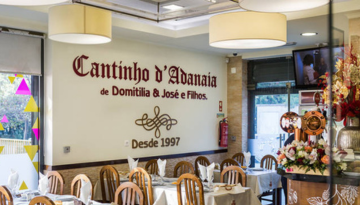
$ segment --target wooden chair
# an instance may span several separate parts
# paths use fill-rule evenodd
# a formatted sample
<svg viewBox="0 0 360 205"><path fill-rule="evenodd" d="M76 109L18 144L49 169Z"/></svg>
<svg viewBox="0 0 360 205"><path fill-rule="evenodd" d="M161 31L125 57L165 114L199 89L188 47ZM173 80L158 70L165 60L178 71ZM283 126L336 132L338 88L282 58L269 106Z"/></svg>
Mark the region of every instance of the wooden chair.
<svg viewBox="0 0 360 205"><path fill-rule="evenodd" d="M233 155L232 159L236 160L239 164L240 163L241 166L245 166L244 162L245 158L243 153L235 153L237 154Z"/></svg>
<svg viewBox="0 0 360 205"><path fill-rule="evenodd" d="M87 175L83 174L78 174L80 175L75 176L71 183L71 192L70 194L77 197L78 198L80 198L80 194L82 183L81 185L81 180L84 180L86 182L90 182L91 186L91 201L93 198L93 186L90 179Z"/></svg>
<svg viewBox="0 0 360 205"><path fill-rule="evenodd" d="M49 192L50 194L54 194L63 195L64 187L65 182L63 177L59 172L55 171L49 171L47 174L47 176L49 180Z"/></svg>
<svg viewBox="0 0 360 205"><path fill-rule="evenodd" d="M130 182L124 182L118 187L115 193L115 199L114 203L120 205L144 205L144 195L140 188L134 183Z"/></svg>
<svg viewBox="0 0 360 205"><path fill-rule="evenodd" d="M13 198L11 193L6 186L0 186L0 205L13 205Z"/></svg>
<svg viewBox="0 0 360 205"><path fill-rule="evenodd" d="M181 175L185 173L190 173L194 174L194 168L191 163L190 163L186 161L182 161L180 162L175 165L174 172L174 177L176 178Z"/></svg>
<svg viewBox="0 0 360 205"><path fill-rule="evenodd" d="M157 159L153 159L149 161L148 161L145 166L145 170L149 173L147 174L152 174L159 175L158 170L158 168Z"/></svg>
<svg viewBox="0 0 360 205"><path fill-rule="evenodd" d="M45 196L36 196L38 197L34 197L30 202L29 205L55 205L55 203L49 198Z"/></svg>
<svg viewBox="0 0 360 205"><path fill-rule="evenodd" d="M223 183L225 182L225 178L227 178L227 184L236 184L241 183L242 187L246 187L246 175L244 171L238 166L227 166L221 173L220 182Z"/></svg>
<svg viewBox="0 0 360 205"><path fill-rule="evenodd" d="M196 176L200 177L198 162L201 165L205 166L209 166L210 165L210 161L205 157L204 156L200 156L196 158L195 161L195 172Z"/></svg>
<svg viewBox="0 0 360 205"><path fill-rule="evenodd" d="M262 167L260 168L266 168L264 169L272 170L273 166L273 164L275 165L275 169L276 171L278 166L276 158L274 156L270 155L265 155L261 160L260 166ZM265 162L265 167L264 165Z"/></svg>
<svg viewBox="0 0 360 205"><path fill-rule="evenodd" d="M261 159L260 166L262 168L266 168L264 169L272 170L274 163L275 170L276 170L278 166L277 161L275 157L271 155L266 155ZM276 194L275 195L276 189L274 189L262 193L259 197L260 203L263 199L263 201L268 201L273 203L274 204L275 204ZM263 198L267 196L272 196L272 199Z"/></svg>
<svg viewBox="0 0 360 205"><path fill-rule="evenodd" d="M185 204L185 203L182 202L182 192L181 185L183 184L185 188L186 204L187 204L196 205L205 205L204 200L203 185L200 180L196 175L188 173L184 173L186 174L181 175L177 181L177 192L178 204ZM195 183L196 183L199 188L199 202L197 201L197 197L196 192L197 194Z"/></svg>
<svg viewBox="0 0 360 205"><path fill-rule="evenodd" d="M109 165L105 165L100 171L100 175L99 180L100 178L101 187L103 202L113 202L114 200L114 195L117 188L119 187L120 183L120 179L118 171L113 167ZM109 197L109 201L107 198L107 193ZM106 187L105 185L106 183Z"/></svg>
<svg viewBox="0 0 360 205"><path fill-rule="evenodd" d="M135 168L130 172L129 179L130 182L134 182L143 192L144 194L144 205L153 205L154 203L152 188L152 180L151 176L147 173L145 169L138 167L136 168ZM147 179L147 185L146 187L145 179Z"/></svg>
<svg viewBox="0 0 360 205"><path fill-rule="evenodd" d="M240 167L240 164L236 161L233 159L225 159L220 165L220 169L221 173L223 171L225 166L227 167L230 166L236 166Z"/></svg>

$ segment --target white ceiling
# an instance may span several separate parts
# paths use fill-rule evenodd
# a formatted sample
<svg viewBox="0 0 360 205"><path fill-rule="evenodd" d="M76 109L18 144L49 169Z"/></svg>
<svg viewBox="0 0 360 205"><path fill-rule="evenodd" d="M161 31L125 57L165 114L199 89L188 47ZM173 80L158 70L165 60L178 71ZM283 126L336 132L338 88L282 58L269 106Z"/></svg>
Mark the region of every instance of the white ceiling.
<svg viewBox="0 0 360 205"><path fill-rule="evenodd" d="M320 43L327 42L328 36L327 35L328 31L327 20L328 6L324 7L305 11L286 14L288 19L288 42L297 42L296 46L287 46L269 49L245 50L235 50L221 49L210 47L208 41L208 19L212 14L188 19L167 21L159 23L118 14L113 13L113 37L133 40L185 49L218 55L230 55L237 52L245 58L257 58L267 56L271 56L290 55L292 50L301 48L314 47L316 43ZM18 28L47 32L47 11L49 7L22 7L0 6L0 25L7 26L19 25ZM360 14L360 0L353 0L335 4L334 13L348 12ZM312 37L301 37L300 33L309 31L316 32L320 35ZM208 3L204 0L179 0L179 2L183 2L189 5L194 1ZM336 27L347 30L347 26L342 21L338 21ZM113 0L114 1L126 1L135 3L135 0ZM24 28L23 20L28 22ZM145 2L140 5L150 4ZM138 4L140 0L136 0Z"/></svg>

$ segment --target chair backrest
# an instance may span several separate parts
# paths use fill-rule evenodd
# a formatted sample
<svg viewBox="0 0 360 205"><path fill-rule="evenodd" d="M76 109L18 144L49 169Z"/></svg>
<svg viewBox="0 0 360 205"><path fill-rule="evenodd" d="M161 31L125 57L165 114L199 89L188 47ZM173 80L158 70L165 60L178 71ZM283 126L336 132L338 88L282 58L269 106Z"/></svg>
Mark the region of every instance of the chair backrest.
<svg viewBox="0 0 360 205"><path fill-rule="evenodd" d="M273 164L275 165L275 170L276 170L278 166L277 161L275 157L271 155L265 155L261 160L260 166L262 167L260 168L265 168L269 170L272 170ZM265 162L265 167L264 165Z"/></svg>
<svg viewBox="0 0 360 205"><path fill-rule="evenodd" d="M203 185L200 180L196 175L188 173L184 173L186 174L181 175L177 181L177 192L178 204L205 205L204 200ZM182 194L183 192L181 186L183 184L185 188L185 193L186 203L182 203ZM199 203L197 200L197 196L196 194L197 192L195 183L197 184L199 196Z"/></svg>
<svg viewBox="0 0 360 205"><path fill-rule="evenodd" d="M246 187L246 175L245 173L240 167L236 166L228 166L230 167L226 167L221 173L220 182L223 183L224 183L226 179L224 178L227 178L227 184L235 184L242 183L240 184L244 187Z"/></svg>
<svg viewBox="0 0 360 205"><path fill-rule="evenodd" d="M0 205L13 205L13 198L11 194L11 193L6 186L0 186Z"/></svg>
<svg viewBox="0 0 360 205"><path fill-rule="evenodd" d="M145 169L138 167L136 168L135 168L130 172L129 179L130 182L134 182L142 190L144 194L144 205L153 205L154 203L152 188L152 180L151 176L147 173ZM147 187L146 185L145 180L146 178L147 183Z"/></svg>
<svg viewBox="0 0 360 205"><path fill-rule="evenodd" d="M180 161L182 162L179 162L175 165L174 170L174 176L175 178L181 175L186 173L190 173L194 174L194 168L190 162L184 161Z"/></svg>
<svg viewBox="0 0 360 205"><path fill-rule="evenodd" d="M55 203L49 198L45 196L36 196L38 197L34 197L30 202L29 205L55 205Z"/></svg>
<svg viewBox="0 0 360 205"><path fill-rule="evenodd" d="M99 180L100 178L101 187L103 202L113 202L114 200L114 195L117 188L119 187L120 183L120 179L118 171L113 167L109 165L105 165L100 171L100 175ZM107 194L106 194L107 192L109 197L107 200Z"/></svg>
<svg viewBox="0 0 360 205"><path fill-rule="evenodd" d="M145 166L145 170L150 174L154 174L159 175L158 170L158 168L157 159L153 159L149 161L148 161Z"/></svg>
<svg viewBox="0 0 360 205"><path fill-rule="evenodd" d="M239 167L241 166L238 162L233 159L225 159L220 165L220 169L221 173L223 171L225 167L232 166L239 166Z"/></svg>
<svg viewBox="0 0 360 205"><path fill-rule="evenodd" d="M90 179L87 175L83 174L78 174L80 175L75 176L71 183L71 192L70 194L77 197L78 198L80 198L80 194L81 188L82 187L81 180L84 180L86 182L90 182L91 186L91 199L93 199L93 186Z"/></svg>
<svg viewBox="0 0 360 205"><path fill-rule="evenodd" d="M232 159L236 160L239 164L240 163L241 166L246 166L244 164L244 160L245 158L243 153L235 153L237 154L233 155Z"/></svg>
<svg viewBox="0 0 360 205"><path fill-rule="evenodd" d="M134 183L130 182L124 182L118 187L115 193L115 199L114 203L120 205L144 205L144 195L140 188Z"/></svg>
<svg viewBox="0 0 360 205"><path fill-rule="evenodd" d="M65 182L63 177L59 172L55 171L49 171L47 174L47 176L49 180L49 192L50 194L54 194L63 195L64 187Z"/></svg>
<svg viewBox="0 0 360 205"><path fill-rule="evenodd" d="M195 172L196 176L200 177L199 173L199 169L198 162L201 165L205 166L209 166L210 165L210 161L205 157L204 156L200 156L196 158L195 161Z"/></svg>

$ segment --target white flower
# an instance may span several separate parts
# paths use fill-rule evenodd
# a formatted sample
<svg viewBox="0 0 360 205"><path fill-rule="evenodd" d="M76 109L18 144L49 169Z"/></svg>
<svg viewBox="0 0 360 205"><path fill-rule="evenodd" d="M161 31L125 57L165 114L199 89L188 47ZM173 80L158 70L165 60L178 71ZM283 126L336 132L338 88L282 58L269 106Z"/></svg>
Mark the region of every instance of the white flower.
<svg viewBox="0 0 360 205"><path fill-rule="evenodd" d="M296 151L297 149L298 151L304 148L304 147L300 145L296 147Z"/></svg>
<svg viewBox="0 0 360 205"><path fill-rule="evenodd" d="M310 164L312 164L316 161L318 156L317 155L317 149L313 149L311 153L311 154L306 158L310 160Z"/></svg>
<svg viewBox="0 0 360 205"><path fill-rule="evenodd" d="M293 146L297 147L299 143L299 141L295 140L290 144Z"/></svg>
<svg viewBox="0 0 360 205"><path fill-rule="evenodd" d="M347 168L347 164L346 163L342 163L338 166L340 166L341 170L346 170Z"/></svg>
<svg viewBox="0 0 360 205"><path fill-rule="evenodd" d="M285 165L287 162L287 158L284 158L281 162L282 165Z"/></svg>
<svg viewBox="0 0 360 205"><path fill-rule="evenodd" d="M327 143L322 139L321 138L318 142L319 145L323 145Z"/></svg>
<svg viewBox="0 0 360 205"><path fill-rule="evenodd" d="M338 152L338 148L337 147L333 147L332 150L334 153Z"/></svg>
<svg viewBox="0 0 360 205"><path fill-rule="evenodd" d="M286 157L294 161L295 159L295 151L292 149L290 150L289 151L285 153Z"/></svg>
<svg viewBox="0 0 360 205"><path fill-rule="evenodd" d="M325 149L325 153L326 155L330 155L331 153L330 147L326 147Z"/></svg>
<svg viewBox="0 0 360 205"><path fill-rule="evenodd" d="M299 151L298 153L298 157L302 158L305 157L307 156L305 155L309 155L304 151Z"/></svg>
<svg viewBox="0 0 360 205"><path fill-rule="evenodd" d="M341 162L341 157L340 159L341 155L342 154L336 153L334 153L333 156L333 160L336 162Z"/></svg>

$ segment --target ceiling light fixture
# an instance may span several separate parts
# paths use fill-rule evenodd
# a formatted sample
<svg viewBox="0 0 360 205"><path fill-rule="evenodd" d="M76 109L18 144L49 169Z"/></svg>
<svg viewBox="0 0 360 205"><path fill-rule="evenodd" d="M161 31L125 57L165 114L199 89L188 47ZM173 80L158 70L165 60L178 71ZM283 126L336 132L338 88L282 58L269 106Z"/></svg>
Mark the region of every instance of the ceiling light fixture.
<svg viewBox="0 0 360 205"><path fill-rule="evenodd" d="M172 5L161 6L165 9L174 10L178 10L183 8L184 7L180 6L172 4Z"/></svg>
<svg viewBox="0 0 360 205"><path fill-rule="evenodd" d="M239 0L239 4L243 9L252 11L267 12L288 12L304 10L310 9L318 7L325 5L329 3L329 0Z"/></svg>
<svg viewBox="0 0 360 205"><path fill-rule="evenodd" d="M319 34L315 32L304 32L306 33L302 33L299 35L306 36L314 36Z"/></svg>
<svg viewBox="0 0 360 205"><path fill-rule="evenodd" d="M48 5L61 3L68 2L68 0L1 0L0 3L1 5L5 5L22 6L35 6Z"/></svg>
<svg viewBox="0 0 360 205"><path fill-rule="evenodd" d="M111 12L106 10L93 7L76 4L69 4L67 5L63 5L51 7L49 10L49 38L52 40L66 43L81 44L98 44L107 43L111 41L112 28L112 17Z"/></svg>
<svg viewBox="0 0 360 205"><path fill-rule="evenodd" d="M210 18L209 27L209 44L214 47L232 49L251 49L275 47L285 45L287 40L287 25L286 16L282 14L276 13L243 12L233 12L231 13L226 13L217 15Z"/></svg>

